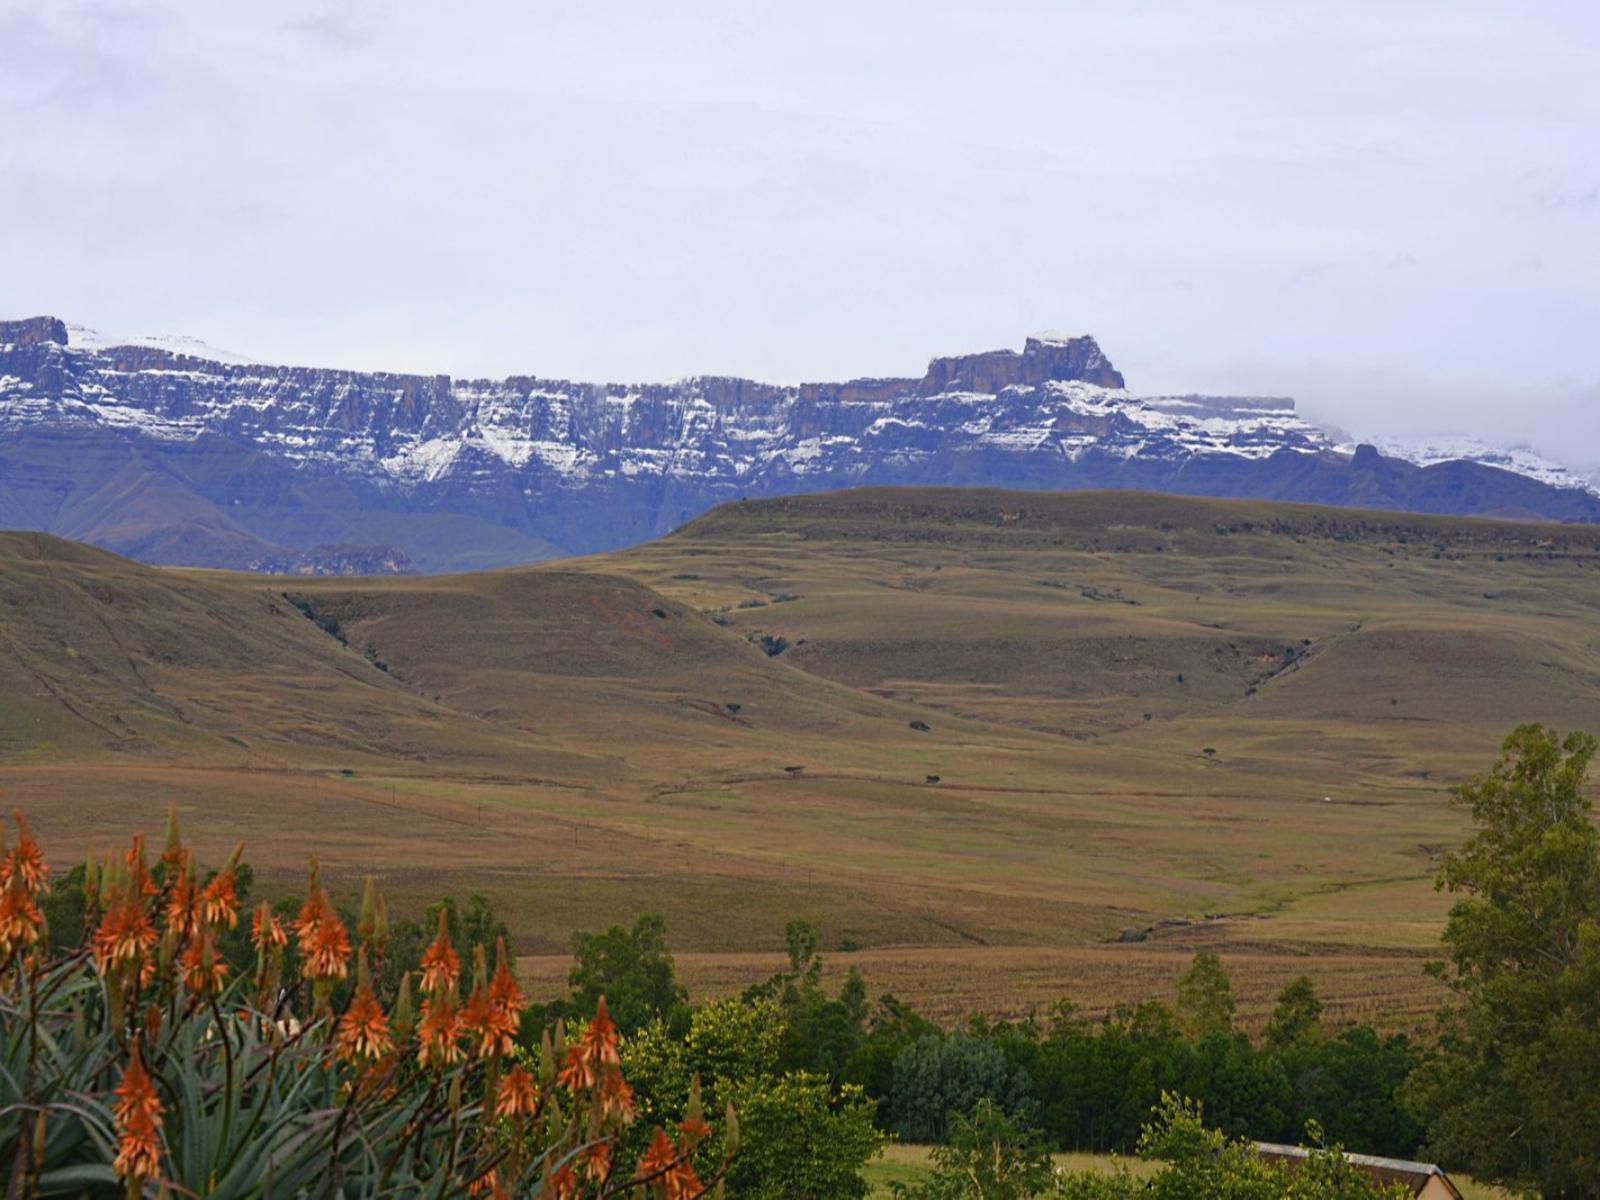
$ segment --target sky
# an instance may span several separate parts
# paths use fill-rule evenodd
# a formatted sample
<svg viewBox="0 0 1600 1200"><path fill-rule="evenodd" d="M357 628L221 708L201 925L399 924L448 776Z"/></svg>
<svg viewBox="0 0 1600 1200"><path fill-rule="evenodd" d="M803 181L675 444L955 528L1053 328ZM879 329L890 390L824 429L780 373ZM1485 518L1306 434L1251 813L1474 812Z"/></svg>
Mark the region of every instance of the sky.
<svg viewBox="0 0 1600 1200"><path fill-rule="evenodd" d="M0 317L49 313L114 334L179 333L271 361L477 376L519 373L622 382L734 373L779 382L920 372L929 357L1012 345L1039 329L1093 333L1136 390L1292 394L1310 414L1367 437L1458 433L1528 445L1585 470L1600 465L1600 4L1457 0L983 2L633 3L282 1L259 3L0 0Z"/></svg>

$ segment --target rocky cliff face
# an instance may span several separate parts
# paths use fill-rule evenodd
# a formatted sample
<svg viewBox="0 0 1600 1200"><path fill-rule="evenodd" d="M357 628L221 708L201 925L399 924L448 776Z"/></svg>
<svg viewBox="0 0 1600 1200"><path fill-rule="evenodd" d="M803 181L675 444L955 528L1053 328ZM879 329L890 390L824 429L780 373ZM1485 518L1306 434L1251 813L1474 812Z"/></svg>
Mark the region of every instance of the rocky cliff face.
<svg viewBox="0 0 1600 1200"><path fill-rule="evenodd" d="M1452 512L1517 511L1560 519L1600 520L1600 497L1473 464L1448 488L1430 483L1429 470L1374 453L1351 457L1282 399L1134 396L1092 337L1030 337L1022 349L934 359L921 379L872 379L778 387L735 378L702 377L666 385L591 384L524 376L495 381L265 366L179 344L77 344L59 320L0 321L0 526L45 529L147 559L246 567L303 561L310 547L337 544L351 561L414 563L423 570L477 567L619 546L659 534L724 500L868 484L974 484L1028 488L1134 487L1199 494L1259 496ZM386 547L364 557L353 546Z"/></svg>
<svg viewBox="0 0 1600 1200"><path fill-rule="evenodd" d="M68 343L68 332L65 323L59 319L48 317L36 317L19 321L0 322L0 343L7 343L19 346L29 346L50 343L65 347Z"/></svg>

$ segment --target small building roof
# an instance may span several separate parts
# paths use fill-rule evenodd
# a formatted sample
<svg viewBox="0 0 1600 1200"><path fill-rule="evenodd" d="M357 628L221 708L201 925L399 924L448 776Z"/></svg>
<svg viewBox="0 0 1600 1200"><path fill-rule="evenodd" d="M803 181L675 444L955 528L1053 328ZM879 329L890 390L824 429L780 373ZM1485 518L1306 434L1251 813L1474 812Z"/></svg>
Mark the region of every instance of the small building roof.
<svg viewBox="0 0 1600 1200"><path fill-rule="evenodd" d="M1344 1157L1351 1164L1362 1168L1379 1182L1402 1184L1410 1188L1414 1196L1423 1196L1432 1187L1431 1195L1444 1194L1456 1200L1465 1199L1439 1165L1378 1156L1345 1152ZM1264 1158L1285 1161L1297 1161L1307 1159L1312 1152L1305 1147L1282 1144L1257 1142L1254 1149Z"/></svg>

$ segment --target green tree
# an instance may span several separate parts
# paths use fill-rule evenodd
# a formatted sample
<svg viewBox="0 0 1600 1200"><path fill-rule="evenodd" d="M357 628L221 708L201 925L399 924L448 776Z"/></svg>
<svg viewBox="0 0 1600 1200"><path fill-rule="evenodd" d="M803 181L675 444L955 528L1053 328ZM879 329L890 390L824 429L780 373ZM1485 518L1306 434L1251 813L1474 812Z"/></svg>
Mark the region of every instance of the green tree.
<svg viewBox="0 0 1600 1200"><path fill-rule="evenodd" d="M686 1000L686 991L677 983L674 961L665 944L665 923L659 915L647 914L639 917L631 930L616 924L602 933L577 932L571 939L575 963L568 978L576 1011L585 1016L592 1014L600 996L605 995L612 1019L624 1034L634 1033L655 1019L670 1017Z"/></svg>
<svg viewBox="0 0 1600 1200"><path fill-rule="evenodd" d="M1470 808L1477 831L1460 849L1445 856L1438 885L1460 896L1450 913L1443 939L1449 962L1436 968L1456 993L1458 1003L1446 1013L1440 1053L1417 1071L1406 1088L1407 1100L1426 1124L1430 1151L1480 1177L1560 1197L1600 1197L1600 842L1584 787L1597 744L1589 734L1561 736L1539 725L1524 725L1510 734L1493 769L1458 786L1455 797Z"/></svg>
<svg viewBox="0 0 1600 1200"><path fill-rule="evenodd" d="M684 1036L676 1038L659 1019L623 1042L622 1061L640 1116L623 1145L623 1159L640 1152L649 1130L683 1109L695 1079L699 1078L708 1111L716 1111L732 1101L741 1129L738 1176L730 1176L730 1191L737 1196L768 1200L865 1196L860 1170L876 1154L882 1140L874 1125L875 1105L858 1086L847 1085L835 1091L823 1075L782 1069L781 1059L787 1034L784 1012L774 1001L731 998L694 1010ZM721 1146L713 1139L704 1150L710 1163L717 1161Z"/></svg>
<svg viewBox="0 0 1600 1200"><path fill-rule="evenodd" d="M864 1029L867 1022L869 1007L865 982L858 968L853 965L848 970L846 980L840 989L839 1001L844 1008L848 1019L855 1027Z"/></svg>
<svg viewBox="0 0 1600 1200"><path fill-rule="evenodd" d="M1185 1091L1202 1098L1216 1126L1229 1136L1244 1137L1292 1132L1285 1127L1292 1095L1289 1079L1278 1056L1256 1049L1245 1036L1211 1033L1194 1045L1182 1077Z"/></svg>
<svg viewBox="0 0 1600 1200"><path fill-rule="evenodd" d="M892 1184L891 1189L897 1200L1023 1200L1043 1194L1051 1186L1053 1174L1049 1153L1037 1133L986 1098L977 1103L970 1117L957 1113L952 1115L948 1143L932 1149L933 1178L921 1185Z"/></svg>
<svg viewBox="0 0 1600 1200"><path fill-rule="evenodd" d="M805 1072L790 1072L780 1076L760 1076L725 1085L722 1091L737 1112L742 1146L728 1177L729 1191L743 1200L857 1200L869 1192L861 1170L877 1155L884 1139L874 1125L875 1104L858 1087L846 1085L835 1095L826 1077Z"/></svg>
<svg viewBox="0 0 1600 1200"><path fill-rule="evenodd" d="M1177 1011L1180 1024L1191 1038L1198 1039L1214 1034L1232 1033L1235 1005L1228 976L1217 955L1209 951L1202 951L1196 954L1190 965L1179 977Z"/></svg>
<svg viewBox="0 0 1600 1200"><path fill-rule="evenodd" d="M939 1028L891 993L885 993L872 1011L864 1036L846 1064L844 1077L847 1081L862 1084L868 1095L881 1100L887 1099L892 1093L895 1061L906 1048L922 1038L939 1034Z"/></svg>
<svg viewBox="0 0 1600 1200"><path fill-rule="evenodd" d="M814 931L808 922L796 919L786 923L784 934L785 946L788 959L788 968L749 988L745 995L751 999L772 999L791 1011L809 996L819 993L823 962L817 951L817 939Z"/></svg>
<svg viewBox="0 0 1600 1200"><path fill-rule="evenodd" d="M1058 1180L1056 1195L1067 1200L1406 1200L1412 1193L1402 1185L1380 1185L1347 1160L1338 1146L1318 1146L1293 1168L1262 1159L1247 1140L1231 1140L1202 1121L1200 1105L1167 1092L1140 1136L1139 1157L1166 1165L1150 1178L1136 1178L1125 1168L1110 1174L1096 1172L1068 1173ZM1320 1130L1311 1129L1312 1141L1319 1141Z"/></svg>
<svg viewBox="0 0 1600 1200"><path fill-rule="evenodd" d="M41 896L39 903L51 944L57 948L77 947L83 943L85 931L86 899L85 893L86 865L81 863L72 868L66 875L55 880L51 891Z"/></svg>
<svg viewBox="0 0 1600 1200"><path fill-rule="evenodd" d="M894 1132L910 1142L939 1143L947 1138L951 1114L972 1113L980 1100L989 1099L1011 1114L1025 1114L1031 1110L1031 1091L1028 1073L1010 1062L1001 1048L990 1041L960 1035L924 1037L906 1048L894 1062L888 1116Z"/></svg>
<svg viewBox="0 0 1600 1200"><path fill-rule="evenodd" d="M817 953L817 938L810 924L796 919L785 926L785 943L789 961L787 969L748 989L744 998L753 1001L766 1000L777 1004L784 1015L788 1035L783 1056L786 1068L821 1073L836 1083L844 1079L850 1062L866 1038L868 1010L865 983L853 966L837 998L829 996L821 984L823 961Z"/></svg>
<svg viewBox="0 0 1600 1200"><path fill-rule="evenodd" d="M804 920L792 920L785 927L785 942L791 968L791 977L799 987L815 986L819 983L823 963L817 952L817 939L813 928Z"/></svg>
<svg viewBox="0 0 1600 1200"><path fill-rule="evenodd" d="M1302 975L1285 987L1278 997L1273 1015L1266 1031L1266 1041L1268 1045L1279 1049L1307 1041L1315 1040L1321 1036L1320 1021L1322 1006L1311 980Z"/></svg>
<svg viewBox="0 0 1600 1200"><path fill-rule="evenodd" d="M702 1095L708 1110L715 1111L726 1102L721 1091L730 1083L776 1075L784 1032L782 1016L771 1003L753 1004L734 997L698 1008L690 1015L687 1031L679 1037L659 1018L622 1041L621 1056L624 1073L633 1089L638 1118L624 1138L625 1156L643 1153L651 1130L684 1107L697 1077L702 1081Z"/></svg>
<svg viewBox="0 0 1600 1200"><path fill-rule="evenodd" d="M1278 1141L1316 1120L1331 1138L1359 1152L1415 1159L1424 1134L1420 1125L1402 1105L1399 1092L1421 1057L1403 1034L1381 1039L1368 1025L1340 1031L1332 1037L1295 1043L1278 1052L1290 1081L1291 1095L1287 1128L1272 1137Z"/></svg>

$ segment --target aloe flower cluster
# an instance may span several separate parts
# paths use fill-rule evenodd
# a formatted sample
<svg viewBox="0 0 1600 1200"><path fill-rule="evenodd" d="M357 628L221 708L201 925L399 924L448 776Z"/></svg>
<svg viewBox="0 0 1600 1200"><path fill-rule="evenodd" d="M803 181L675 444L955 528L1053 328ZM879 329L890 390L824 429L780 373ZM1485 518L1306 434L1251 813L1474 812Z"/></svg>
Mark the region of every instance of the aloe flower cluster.
<svg viewBox="0 0 1600 1200"><path fill-rule="evenodd" d="M153 865L140 836L126 850L87 858L83 885L88 931L80 947L53 947L39 902L52 885L45 857L19 814L14 848L0 838L0 1165L10 1196L417 1197L532 1197L573 1200L620 1195L676 1200L716 1195L739 1138L731 1108L720 1141L725 1153L703 1180L694 1161L712 1132L694 1095L672 1134L660 1129L638 1161L619 1162L619 1136L635 1118L633 1096L620 1067L617 1032L603 1005L582 1028L549 1027L536 1049L518 1044L526 1002L505 945L471 947L466 971L443 916L415 985L408 975L387 1009L372 986L389 941L386 906L369 880L353 939L313 865L306 896L292 922L262 905L249 921L255 968L233 974L217 940L241 921L236 886L241 847L215 873L203 874L172 821L165 849Z"/></svg>

